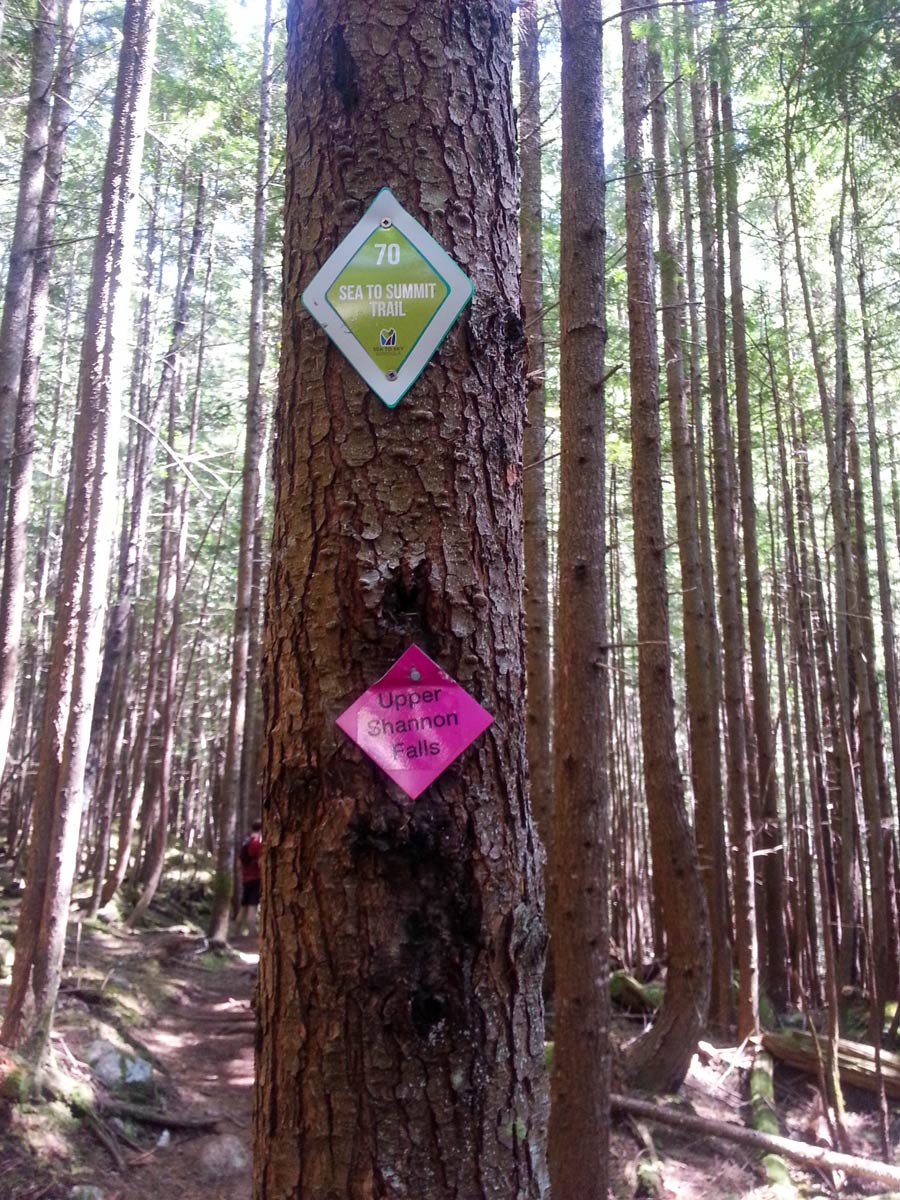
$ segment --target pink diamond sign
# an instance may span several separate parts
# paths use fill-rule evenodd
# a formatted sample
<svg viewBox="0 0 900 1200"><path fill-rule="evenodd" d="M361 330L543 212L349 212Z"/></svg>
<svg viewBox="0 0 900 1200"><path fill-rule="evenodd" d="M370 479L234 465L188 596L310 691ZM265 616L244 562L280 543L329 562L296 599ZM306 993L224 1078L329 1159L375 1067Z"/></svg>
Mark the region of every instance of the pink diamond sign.
<svg viewBox="0 0 900 1200"><path fill-rule="evenodd" d="M493 721L493 717L417 646L410 646L390 669L338 718L337 725L409 796L415 800Z"/></svg>

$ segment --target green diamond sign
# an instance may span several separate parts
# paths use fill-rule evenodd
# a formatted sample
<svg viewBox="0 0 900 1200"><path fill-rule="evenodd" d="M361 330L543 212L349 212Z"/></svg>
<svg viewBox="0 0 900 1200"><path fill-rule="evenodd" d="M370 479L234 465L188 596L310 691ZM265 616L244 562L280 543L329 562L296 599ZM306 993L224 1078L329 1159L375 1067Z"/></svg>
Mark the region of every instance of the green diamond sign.
<svg viewBox="0 0 900 1200"><path fill-rule="evenodd" d="M440 309L450 291L449 286L406 236L393 226L372 232L326 293L327 301L378 366L386 372L399 370Z"/></svg>
<svg viewBox="0 0 900 1200"><path fill-rule="evenodd" d="M386 405L395 407L425 368L474 291L471 282L428 232L404 209L388 189L383 189L360 221L334 251L303 293L303 302L317 322Z"/></svg>

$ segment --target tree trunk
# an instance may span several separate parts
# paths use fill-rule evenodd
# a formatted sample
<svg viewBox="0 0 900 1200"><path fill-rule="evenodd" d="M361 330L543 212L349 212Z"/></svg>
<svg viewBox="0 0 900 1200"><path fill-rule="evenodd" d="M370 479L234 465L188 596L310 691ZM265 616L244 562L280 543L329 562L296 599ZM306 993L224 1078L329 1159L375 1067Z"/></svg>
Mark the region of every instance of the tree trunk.
<svg viewBox="0 0 900 1200"><path fill-rule="evenodd" d="M29 985L33 985L36 1012L28 1049L36 1060L47 1050L62 963L81 812L83 782L104 613L112 533L119 424L119 376L124 340L121 335L128 298L128 272L136 216L137 184L148 104L158 11L158 0L127 0L113 120L102 191L99 231L95 246L80 373L80 406L74 430L73 502L67 506L64 553L36 786L35 824L19 924L13 977L1 1039L14 1047L22 1036L23 1008Z"/></svg>
<svg viewBox="0 0 900 1200"><path fill-rule="evenodd" d="M120 555L117 602L107 626L107 650L99 688L106 705L106 731L102 720L94 721L93 739L106 745L100 804L111 807L120 736L127 709L135 638L136 610L152 490L151 475L155 456L156 434L166 410L171 414L171 402L180 381L184 337L204 229L205 188L202 179L198 183L195 217L187 258L176 292L171 333L154 399L150 401L148 384L141 387L148 397L141 406L145 416L136 447L131 509ZM159 695L160 681L167 672L163 634L170 617L168 589L171 578L173 509L171 501L165 505L160 540L160 567L156 583L156 598L144 692L144 706L136 740L130 756L130 779L125 781L116 860L101 890L99 904L107 904L124 880L130 858L139 797L145 785L154 714L166 706L165 694ZM148 242L148 279L151 271L154 238ZM154 323L146 312L145 337ZM170 459L167 476L170 480L173 467Z"/></svg>
<svg viewBox="0 0 900 1200"><path fill-rule="evenodd" d="M260 479L254 520L250 626L248 647L247 708L240 777L239 829L248 827L261 815L261 784L260 773L263 732L263 717L260 681L263 602L268 572L268 507L266 497L271 458L271 444L272 432L267 410L268 406L263 405L261 438L264 449L260 457L259 473ZM234 896L231 907L234 913Z"/></svg>
<svg viewBox="0 0 900 1200"><path fill-rule="evenodd" d="M604 349L607 335L605 309L605 187L602 109L602 17L600 0L562 0L562 208L560 266L560 407L559 582L555 672L554 797L555 811L550 872L550 924L554 957L555 1042L549 1146L553 1194L588 1200L606 1200L608 1183L609 1024L608 971L608 848L609 794L607 777L609 664L606 600Z"/></svg>
<svg viewBox="0 0 900 1200"><path fill-rule="evenodd" d="M873 350L873 333L869 318L867 278L862 216L855 165L851 158L850 169L850 190L859 300L863 339L867 439L868 445L879 598L881 614L885 698L888 712L895 797L900 787L900 679L898 668L894 613L885 522L879 439L875 414L875 392ZM893 860L897 856L894 835L896 820L888 789L885 838ZM874 656L869 654L869 667L874 668ZM877 713L877 697L873 696L873 706Z"/></svg>
<svg viewBox="0 0 900 1200"><path fill-rule="evenodd" d="M631 379L632 502L637 603L639 689L645 789L651 841L654 892L659 900L664 928L667 970L664 1003L651 1029L628 1053L625 1072L638 1088L674 1092L684 1080L706 1020L710 987L710 949L707 913L693 836L687 820L676 742L670 642L660 453L659 380L649 177L645 167L645 116L647 109L648 44L646 38L634 36L630 11L648 12L643 0L625 0L622 24L627 288Z"/></svg>
<svg viewBox="0 0 900 1200"><path fill-rule="evenodd" d="M176 689L179 660L182 602L184 592L188 533L188 491L191 480L181 473L182 467L170 457L167 473L165 506L170 515L168 543L161 551L160 576L166 578L168 597L165 618L168 623L165 656L165 675L162 683L158 758L147 772L146 789L150 806L149 833L143 872L144 887L127 923L132 927L141 920L155 896L163 873L168 842L170 802L178 707ZM192 234L179 290L176 325L179 341L185 325L205 228L206 190L202 174L197 183L196 207ZM192 393L184 458L190 462L194 453L198 427L200 394L199 373L203 362L206 291L198 352L198 377ZM173 369L169 406L168 445L175 447L180 401L183 391L183 361L179 360ZM208 288L212 257L210 252L206 284Z"/></svg>
<svg viewBox="0 0 900 1200"><path fill-rule="evenodd" d="M727 1122L712 1120L677 1110L662 1108L632 1097L616 1095L612 1097L614 1111L623 1112L649 1120L657 1120L687 1133L714 1138L724 1138L746 1147L769 1153L781 1154L808 1167L845 1173L854 1177L889 1186L900 1186L900 1169L894 1166L776 1135L764 1133ZM879 1200L891 1200L886 1195Z"/></svg>
<svg viewBox="0 0 900 1200"><path fill-rule="evenodd" d="M744 691L743 621L740 602L740 573L733 519L734 507L730 434L727 412L719 319L717 261L712 180L708 150L710 138L698 48L693 46L697 70L691 82L706 309L706 333L714 467L714 518L720 617L722 630L727 741L727 771L734 851L733 881L735 900L736 944L739 976L738 1037L745 1037L758 1027L758 969L753 858L753 837L748 778ZM696 41L696 16L691 15L692 33Z"/></svg>
<svg viewBox="0 0 900 1200"><path fill-rule="evenodd" d="M41 360L49 301L56 210L61 179L66 136L70 117L70 96L79 4L74 0L63 0L60 28L60 49L53 90L55 98L50 122L34 250L30 299L25 320L20 384L15 416L14 452L10 472L10 496L3 553L3 581L0 596L0 778L4 773L13 718L25 599L27 535L31 501L35 443L35 421ZM0 457L3 452L0 432Z"/></svg>
<svg viewBox="0 0 900 1200"><path fill-rule="evenodd" d="M511 95L511 5L477 0L447 6L442 0L292 0L288 17L288 116L284 333L276 444L274 556L268 587L264 691L267 717L262 880L255 1196L259 1200L346 1200L378 1191L441 1200L539 1200L545 1196L543 1027L540 987L544 940L537 842L527 799L522 625L521 478L524 340L519 309L515 141ZM299 306L300 290L385 183L475 280L474 308L452 329L434 361L396 410L386 410ZM495 725L412 803L334 727L336 718L413 643L417 643L494 715Z"/></svg>
<svg viewBox="0 0 900 1200"><path fill-rule="evenodd" d="M9 260L0 331L0 528L5 529L13 436L25 342L41 207L53 98L53 77L59 33L59 0L37 0L33 26L30 83L15 220L9 250Z"/></svg>
<svg viewBox="0 0 900 1200"><path fill-rule="evenodd" d="M69 359L74 301L73 294L77 263L73 262L66 284L66 299L61 332L56 384L54 388L46 473L49 482L44 497L44 510L33 567L34 583L32 603L33 625L20 674L21 683L11 741L13 758L19 762L19 778L11 787L9 831L9 848L17 863L26 845L32 795L34 754L37 730L41 725L47 662L46 630L48 614L48 593L52 576L55 572L59 531L57 527L59 480L67 476L67 449L57 434L69 417L63 402L70 388ZM9 776L8 770L3 780L6 787Z"/></svg>
<svg viewBox="0 0 900 1200"><path fill-rule="evenodd" d="M868 872L873 901L871 912L871 933L876 987L875 1006L892 994L888 926L889 891L882 834L882 814L875 728L877 709L873 709L866 657L874 657L874 639L863 633L862 624L866 619L870 635L872 630L865 544L866 536L858 459L854 465L852 447L853 410L843 269L843 241L850 152L849 122L845 132L844 168L839 213L832 224L831 245L835 271L835 425L831 480L831 492L836 535L836 583L844 567L843 607L838 583L835 619L838 628L847 627L850 675L858 707L858 775L868 833ZM861 529L862 545L852 543L852 517ZM848 478L856 478L852 501L849 493ZM845 736L849 739L851 722L847 723ZM842 502L839 507L834 499L839 492Z"/></svg>
<svg viewBox="0 0 900 1200"><path fill-rule="evenodd" d="M165 573L169 580L168 630L165 677L161 691L160 736L159 756L152 773L151 795L152 807L151 834L146 854L143 890L127 922L132 927L141 920L155 897L163 873L168 842L173 763L175 751L177 704L176 688L179 660L182 602L184 591L188 533L188 493L190 479L183 477L179 489L180 467L170 459L167 475L166 505L174 511ZM185 274L185 282L193 280L203 235L205 189L202 176L197 185L197 205L192 239ZM194 454L199 414L199 386L193 392L184 458L189 462ZM179 371L173 384L170 402L168 445L174 446L177 432L178 401L182 391Z"/></svg>
<svg viewBox="0 0 900 1200"><path fill-rule="evenodd" d="M784 782L785 844L781 853L784 861L786 885L784 914L786 1003L799 1008L803 996L802 973L803 945L799 937L802 921L802 890L806 872L804 849L804 827L799 820L800 809L805 806L803 777L799 770L795 773L788 679L785 650L787 614L788 607L784 550L777 532L776 510L778 505L776 487L770 460L768 422L762 393L759 399L759 425L762 435L769 554L776 577L772 593L772 623L775 645L775 660L778 684L778 720L781 730L782 778ZM779 468L784 454L784 434L778 389L772 360L766 321L765 326L765 345L772 383L772 398L776 411L776 431ZM782 497L790 500L790 485L782 476Z"/></svg>
<svg viewBox="0 0 900 1200"><path fill-rule="evenodd" d="M147 518L151 495L150 478L156 450L161 392L155 393L155 407L151 409L150 365L155 359L155 336L162 261L158 225L161 190L161 176L158 160L152 172L154 183L147 224L142 293L136 325L138 336L132 362L130 399L131 409L139 417L130 426L123 483L124 500L118 555L115 600L109 611L104 639L103 660L97 687L85 786L92 799L100 783L98 807L105 811L111 800L109 785L126 710L135 689L130 668L135 646L135 612L144 564ZM163 371L168 371L169 355L163 355ZM178 326L177 299L174 326Z"/></svg>
<svg viewBox="0 0 900 1200"><path fill-rule="evenodd" d="M812 297L801 244L799 211L792 149L793 109L795 81L789 80L784 84L785 108L783 144L797 272L800 283L823 423L828 461L829 489L835 535L835 561L836 651L834 668L838 699L837 718L834 728L834 748L839 773L842 862L841 879L841 925L848 933L853 927L851 884L854 840L852 817L855 805L855 782L852 750L852 708L848 620L849 545L843 465L839 460L843 438L835 438L831 408L812 304ZM840 949L839 983L849 982L849 942L845 939ZM836 346L836 372L839 368L840 354Z"/></svg>
<svg viewBox="0 0 900 1200"><path fill-rule="evenodd" d="M519 72L520 76L519 139L521 175L521 213L522 305L528 350L527 403L523 464L525 562L526 577L525 608L528 758L533 811L544 846L548 847L552 824L552 762L551 758L552 694L550 654L549 570L546 485L544 461L547 454L543 304L543 276L541 170L542 137L538 15L538 0L525 0L519 9Z"/></svg>
<svg viewBox="0 0 900 1200"><path fill-rule="evenodd" d="M859 444L852 412L849 427L849 457L850 477L853 483L852 515L854 520L854 551L857 568L857 601L852 630L855 669L859 688L859 716L862 765L870 782L863 792L866 809L869 890L872 894L866 907L870 926L868 931L874 979L870 985L873 1022L880 1028L883 1023L884 1001L897 993L897 960L895 951L897 930L893 872L889 868L892 858L892 840L890 810L887 806L882 734L877 686L874 673L875 661L874 626L868 567L868 532L866 524Z"/></svg>
<svg viewBox="0 0 900 1200"><path fill-rule="evenodd" d="M730 50L726 41L727 0L717 0L717 13L723 21L719 44L719 63L722 73L721 90L724 172L730 272L735 405L738 435L738 461L746 588L747 621L751 666L753 724L755 728L761 823L758 839L763 861L766 944L762 985L776 1012L784 1010L787 998L787 960L784 922L785 900L785 865L779 807L773 724L771 714L753 470L749 370L743 284L737 161L738 157L730 83Z"/></svg>
<svg viewBox="0 0 900 1200"><path fill-rule="evenodd" d="M701 341L694 246L694 223L691 184L694 174L688 154L682 79L675 81L676 130L679 149L687 295L676 274L676 311L664 300L663 317L667 373L676 369L666 325L686 300L688 312L689 380L690 403L681 433L677 402L677 379L668 384L680 551L684 572L685 534L691 521L697 528L698 541L696 575L683 582L686 642L686 675L696 680L688 685L689 695L703 690L693 703L699 718L692 725L692 773L704 768L708 780L701 784L694 775L695 833L709 916L712 950L712 972L709 1019L712 1027L724 1034L733 1024L731 917L724 814L721 751L721 674L713 575L706 468L701 367ZM695 724L702 729L701 704L708 709L706 749L697 760L693 741ZM681 60L681 20L675 11L675 60ZM670 259L661 245L660 277L666 288ZM691 643L698 643L702 659L699 669L692 663ZM663 105L663 85L660 79L653 108L655 114ZM698 632L692 636L693 623L702 621Z"/></svg>
<svg viewBox="0 0 900 1200"><path fill-rule="evenodd" d="M214 945L227 942L237 844L236 821L240 798L242 755L248 709L247 693L253 590L254 539L261 480L260 463L265 450L262 378L265 356L263 332L267 194L271 103L271 43L273 28L270 0L265 1L257 154L256 187L252 257L248 384L235 609L232 642L229 715L222 796L217 829L216 871L213 883L213 904L207 933Z"/></svg>

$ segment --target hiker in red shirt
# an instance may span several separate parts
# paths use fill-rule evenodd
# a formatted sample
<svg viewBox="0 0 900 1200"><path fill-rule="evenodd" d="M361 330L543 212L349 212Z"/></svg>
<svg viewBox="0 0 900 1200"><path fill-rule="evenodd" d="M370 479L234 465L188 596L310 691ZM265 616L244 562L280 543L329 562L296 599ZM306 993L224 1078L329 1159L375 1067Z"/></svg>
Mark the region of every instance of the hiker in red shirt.
<svg viewBox="0 0 900 1200"><path fill-rule="evenodd" d="M242 887L239 915L235 932L237 936L256 933L261 881L260 860L262 844L261 837L262 822L257 820L252 824L250 833L245 837L241 845L239 855L239 865Z"/></svg>

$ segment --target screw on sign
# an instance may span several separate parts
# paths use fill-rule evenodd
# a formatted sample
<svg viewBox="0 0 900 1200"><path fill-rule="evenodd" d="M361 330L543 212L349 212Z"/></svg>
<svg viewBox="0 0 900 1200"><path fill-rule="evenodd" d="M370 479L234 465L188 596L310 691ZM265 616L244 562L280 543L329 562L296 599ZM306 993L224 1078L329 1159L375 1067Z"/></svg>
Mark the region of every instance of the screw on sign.
<svg viewBox="0 0 900 1200"><path fill-rule="evenodd" d="M415 799L493 722L493 717L417 646L410 646L390 669L338 718L337 724L410 798Z"/></svg>
<svg viewBox="0 0 900 1200"><path fill-rule="evenodd" d="M472 282L421 224L384 187L361 218L328 257L302 294L302 300L309 312L370 387L388 407L394 408L421 374L473 294Z"/></svg>

